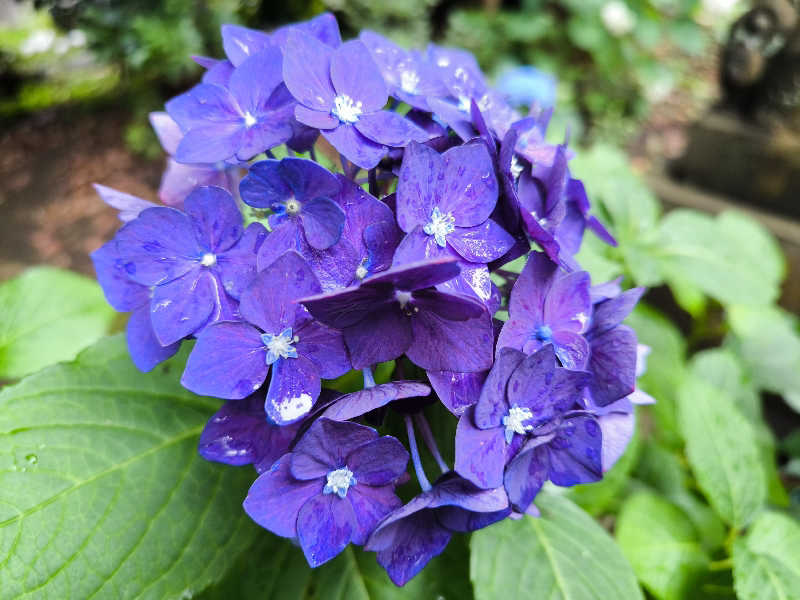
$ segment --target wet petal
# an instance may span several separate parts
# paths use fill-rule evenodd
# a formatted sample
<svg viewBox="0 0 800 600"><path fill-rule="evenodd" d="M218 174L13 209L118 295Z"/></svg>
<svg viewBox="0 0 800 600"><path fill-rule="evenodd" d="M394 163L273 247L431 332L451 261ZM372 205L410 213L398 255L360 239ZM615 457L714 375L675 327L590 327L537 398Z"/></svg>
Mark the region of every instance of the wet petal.
<svg viewBox="0 0 800 600"><path fill-rule="evenodd" d="M346 457L346 464L353 473L359 484L374 486L386 485L394 481L405 473L409 458L409 454L398 440L390 436L383 436L358 447Z"/></svg>
<svg viewBox="0 0 800 600"><path fill-rule="evenodd" d="M283 79L292 95L303 105L321 111L330 112L336 93L331 82L330 73L333 49L311 36L295 29L287 34L287 50L284 54L283 65Z"/></svg>
<svg viewBox="0 0 800 600"><path fill-rule="evenodd" d="M172 344L192 334L206 323L216 307L218 290L211 274L198 269L170 282L154 288L150 306L150 316L155 334L162 346Z"/></svg>
<svg viewBox="0 0 800 600"><path fill-rule="evenodd" d="M184 209L191 221L195 236L204 249L213 253L223 252L235 244L241 237L243 233L242 217L231 194L222 188L209 186L204 186L196 189L187 197L184 203Z"/></svg>
<svg viewBox="0 0 800 600"><path fill-rule="evenodd" d="M487 219L485 223L470 228L458 227L453 232L447 236L447 241L465 260L478 263L489 263L503 256L514 244L514 238L509 234L493 220Z"/></svg>
<svg viewBox="0 0 800 600"><path fill-rule="evenodd" d="M459 419L455 441L456 452L455 461L455 471L460 475L481 488L488 489L499 487L503 485L503 476L506 460L504 431L502 427L496 427L489 429L478 429L473 423L474 410L469 410Z"/></svg>
<svg viewBox="0 0 800 600"><path fill-rule="evenodd" d="M315 363L301 355L296 358L280 358L274 364L269 388L266 395L265 408L267 414L273 422L279 425L294 423L309 413L320 393L321 385L319 370Z"/></svg>
<svg viewBox="0 0 800 600"><path fill-rule="evenodd" d="M351 504L346 498L340 498L335 494L326 494L313 497L303 505L298 515L297 524L298 541L311 567L316 567L330 560L340 553L350 542L353 535L357 528L356 523L356 517Z"/></svg>

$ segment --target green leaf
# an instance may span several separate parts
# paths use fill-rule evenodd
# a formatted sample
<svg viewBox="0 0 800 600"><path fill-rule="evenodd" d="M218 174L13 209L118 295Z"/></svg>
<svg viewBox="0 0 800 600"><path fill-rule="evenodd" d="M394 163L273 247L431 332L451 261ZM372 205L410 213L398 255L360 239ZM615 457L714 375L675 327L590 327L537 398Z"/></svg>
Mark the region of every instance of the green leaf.
<svg viewBox="0 0 800 600"><path fill-rule="evenodd" d="M725 521L737 528L741 528L747 524L757 511L761 509L766 499L766 478L761 461L756 433L753 427L741 413L732 399L722 391L697 378L689 377L684 382L679 391L679 421L686 443L686 451L691 466L700 487L715 510Z"/></svg>
<svg viewBox="0 0 800 600"><path fill-rule="evenodd" d="M100 287L92 280L70 272L47 267L35 267L0 285L0 378L18 378L59 361L72 359L80 351L107 333L115 314L104 298Z"/></svg>
<svg viewBox="0 0 800 600"><path fill-rule="evenodd" d="M50 367L0 392L0 578L4 598L173 598L192 595L220 579L252 541L257 530L240 506L255 473L249 468L237 469L204 461L195 450L200 432L219 402L187 392L178 382L186 351L149 374L140 373L130 362L122 335L103 340L82 353L74 362Z"/></svg>
<svg viewBox="0 0 800 600"><path fill-rule="evenodd" d="M525 517L518 521L506 520L472 534L471 575L477 600L495 600L505 598L518 598L541 594L550 600L635 600L643 597L630 566L609 534L594 520L565 497L543 493L538 496L536 503L542 514L541 518Z"/></svg>
<svg viewBox="0 0 800 600"><path fill-rule="evenodd" d="M755 521L746 538L737 540L734 546L734 579L737 595L740 600L800 600L800 523L796 520L776 512L765 512Z"/></svg>
<svg viewBox="0 0 800 600"><path fill-rule="evenodd" d="M640 581L659 600L680 600L686 597L706 568L709 561L708 555L701 549L695 529L688 517L676 506L652 493L646 492L634 495L624 503L617 521L615 531L620 548L630 562Z"/></svg>
<svg viewBox="0 0 800 600"><path fill-rule="evenodd" d="M784 395L791 406L800 412L800 404L792 402L800 390L800 338L794 317L775 307L759 308L740 306L734 306L729 309L730 322L740 353L755 381L762 388Z"/></svg>
<svg viewBox="0 0 800 600"><path fill-rule="evenodd" d="M724 304L766 305L778 298L780 284L786 268L778 244L765 229L748 218L735 212L723 212L715 218L692 210L678 209L668 214L662 221L659 227L661 236L658 253L665 276L669 279L671 275L692 283L709 295Z"/></svg>
<svg viewBox="0 0 800 600"><path fill-rule="evenodd" d="M314 576L314 593L308 597L312 600L400 600L408 598L455 600L470 600L473 596L468 573L469 564L467 536L456 534L452 539L446 551L441 555L432 559L422 571L402 588L395 586L377 562L374 553L365 552L359 548L348 547L340 556L318 569Z"/></svg>

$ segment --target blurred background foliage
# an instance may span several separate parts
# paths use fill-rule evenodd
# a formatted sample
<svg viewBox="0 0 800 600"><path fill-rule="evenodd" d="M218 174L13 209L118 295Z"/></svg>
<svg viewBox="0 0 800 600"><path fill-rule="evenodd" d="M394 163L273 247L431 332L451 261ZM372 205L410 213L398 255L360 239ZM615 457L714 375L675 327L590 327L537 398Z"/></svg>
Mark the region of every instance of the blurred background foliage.
<svg viewBox="0 0 800 600"><path fill-rule="evenodd" d="M576 156L570 167L585 182L596 211L620 242L614 249L587 235L579 260L598 282L624 275L626 285L647 285L650 290L629 321L652 351L641 385L658 403L638 409L638 431L628 451L602 483L568 490L567 495L611 531L649 596L663 600L690 598L796 598L800 585L800 335L798 317L777 305L787 281L787 262L775 238L752 218L730 210L715 216L684 208L667 212L633 167L638 166L637 140L662 105L678 99L681 111L702 110L714 102L716 54L729 26L748 4L734 0L391 0L300 0L278 3L255 0L40 0L0 4L0 119L13 125L41 111L112 106L126 113L128 148L155 158L162 153L146 122L146 114L199 79L201 71L190 55L222 56L218 25L229 21L265 30L327 10L335 12L346 38L365 28L377 30L406 45L423 46L429 41L468 48L502 90L526 105L531 99L557 105L549 136L560 142L568 131ZM15 316L0 333L0 379L14 379L40 368L42 357L20 343L13 326L39 316L42 331L51 332L47 314L30 298L79 285L70 280L42 284L55 274L39 270L0 285L0 307ZM65 335L50 343L54 360L68 358L109 329L109 311L86 295L87 301L76 308L92 325L85 336ZM471 573L476 598L504 597L497 585L518 580L513 556L506 563L492 559L503 572L483 581L478 571ZM473 565L479 552L495 553L498 530L490 528L472 538ZM382 582L363 565L371 586ZM785 532L776 543L769 537L773 529ZM350 578L353 564L337 572Z"/></svg>

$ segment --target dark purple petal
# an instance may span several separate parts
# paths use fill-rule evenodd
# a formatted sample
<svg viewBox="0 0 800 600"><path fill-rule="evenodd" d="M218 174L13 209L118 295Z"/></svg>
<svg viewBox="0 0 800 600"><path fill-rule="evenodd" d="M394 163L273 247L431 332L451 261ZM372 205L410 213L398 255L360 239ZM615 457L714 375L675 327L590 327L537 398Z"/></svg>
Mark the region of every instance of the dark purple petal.
<svg viewBox="0 0 800 600"><path fill-rule="evenodd" d="M411 304L421 312L426 311L431 311L450 321L463 321L476 318L486 314L486 309L484 305L472 297L465 295L460 295L441 292L437 290L419 290L413 293Z"/></svg>
<svg viewBox="0 0 800 600"><path fill-rule="evenodd" d="M512 509L509 507L504 509L491 512L476 512L465 510L456 506L448 506L437 509L436 515L439 522L450 530L464 533L478 530L500 521L510 515ZM494 493L500 493L504 496L506 496L505 492L500 488Z"/></svg>
<svg viewBox="0 0 800 600"><path fill-rule="evenodd" d="M309 127L322 130L335 129L339 124L339 120L330 114L330 110L325 111L321 110L315 110L299 104L294 107L295 118L301 123Z"/></svg>
<svg viewBox="0 0 800 600"><path fill-rule="evenodd" d="M593 304L598 304L605 300L617 297L622 293L621 282L624 276L620 276L615 279L607 282L591 286L590 289L590 297ZM593 315L593 320L596 320L597 314ZM598 310L596 306L594 310Z"/></svg>
<svg viewBox="0 0 800 600"><path fill-rule="evenodd" d="M492 512L504 509L508 506L508 498L502 490L493 489L489 490L480 489L471 482L451 472L439 478L431 492L433 496L430 507L457 506L470 511L481 512Z"/></svg>
<svg viewBox="0 0 800 600"><path fill-rule="evenodd" d="M264 412L263 399L260 395L254 394L246 399L226 402L207 423L200 437L197 450L205 459L235 466L250 464L266 464L264 470L268 470L274 462L286 453L297 432L298 426L276 426L268 423Z"/></svg>
<svg viewBox="0 0 800 600"><path fill-rule="evenodd" d="M172 344L192 334L207 322L215 309L218 290L213 276L207 271L198 269L170 282L154 288L150 306L151 321L157 338L162 345Z"/></svg>
<svg viewBox="0 0 800 600"><path fill-rule="evenodd" d="M287 34L287 50L284 54L283 65L283 79L290 92L299 102L307 107L330 113L336 93L330 79L332 48L305 33L295 30Z"/></svg>
<svg viewBox="0 0 800 600"><path fill-rule="evenodd" d="M461 227L471 227L483 223L493 211L498 197L498 185L492 161L486 146L482 143L473 143L452 148L442 155L444 163L444 179L437 187L437 194L440 200L439 207L443 213L451 212L455 218L455 225Z"/></svg>
<svg viewBox="0 0 800 600"><path fill-rule="evenodd" d="M491 366L493 350L493 334L491 318L487 311L481 316L463 321L451 321L438 315L432 311L422 310L411 318L413 341L406 352L409 359L417 365L427 370L469 372L485 370Z"/></svg>
<svg viewBox="0 0 800 600"><path fill-rule="evenodd" d="M350 542L355 531L357 519L350 502L345 499L340 498L335 494L327 494L313 497L305 503L299 512L297 522L298 541L310 566L316 567L330 560L340 553Z"/></svg>
<svg viewBox="0 0 800 600"><path fill-rule="evenodd" d="M396 438L389 436L384 436L360 446L351 452L346 458L346 464L353 473L359 485L364 484L372 486L380 486L390 484L405 473L409 455L403 446Z"/></svg>
<svg viewBox="0 0 800 600"><path fill-rule="evenodd" d="M624 324L591 339L591 355L588 368L593 374L594 378L589 388L595 403L599 406L605 406L633 392L635 388L636 344L636 333Z"/></svg>
<svg viewBox="0 0 800 600"><path fill-rule="evenodd" d="M128 222L136 218L144 209L155 207L154 203L148 201L129 194L124 193L109 187L98 184L93 184L94 189L105 203L119 211L118 218L123 222Z"/></svg>
<svg viewBox="0 0 800 600"><path fill-rule="evenodd" d="M580 370L586 368L589 359L590 349L589 343L579 334L568 331L557 331L553 333L552 342L555 348L556 353L562 365L569 369Z"/></svg>
<svg viewBox="0 0 800 600"><path fill-rule="evenodd" d="M601 449L602 445L602 431L595 417L590 415L578 415L566 419L557 432L555 437L546 445L550 459L549 479L555 484L561 486L568 486L599 481L602 477Z"/></svg>
<svg viewBox="0 0 800 600"><path fill-rule="evenodd" d="M372 141L359 132L352 124L340 124L337 128L321 131L323 137L338 151L357 166L366 169L373 169L385 155L388 150L386 146Z"/></svg>
<svg viewBox="0 0 800 600"><path fill-rule="evenodd" d="M235 201L228 191L217 187L206 186L195 189L184 201L184 210L190 219L195 236L205 250L215 253L224 252L236 243L241 237L244 230L242 222L242 216L237 207Z"/></svg>
<svg viewBox="0 0 800 600"><path fill-rule="evenodd" d="M268 109L268 101L277 87L283 82L282 73L282 58L281 51L276 47L270 47L249 57L236 68L230 78L228 88L238 103L244 114L249 114L253 117L257 118ZM284 123L284 127L288 132L287 138L292 134L288 123Z"/></svg>
<svg viewBox="0 0 800 600"><path fill-rule="evenodd" d="M415 262L419 262L429 259L443 259L445 258L456 259L460 258L450 247L440 247L437 243L435 237L424 233L423 226L419 225L403 237L395 251L393 259L393 264L397 266Z"/></svg>
<svg viewBox="0 0 800 600"><path fill-rule="evenodd" d="M258 208L269 208L274 204L278 204L286 201L292 196L293 192L287 181L282 177L280 161L270 159L259 161L250 166L248 173L241 182L239 188L242 199L246 204Z"/></svg>
<svg viewBox="0 0 800 600"><path fill-rule="evenodd" d="M460 268L455 257L444 257L433 260L422 261L415 263L411 263L398 266L369 278L364 281L364 285L373 286L380 283L389 283L399 290L412 291L434 286L449 280L458 275Z"/></svg>
<svg viewBox="0 0 800 600"><path fill-rule="evenodd" d="M286 425L297 421L309 413L321 390L321 385L319 369L313 361L300 355L296 358L280 358L273 365L271 380L266 396L265 407L266 412L272 421L278 425Z"/></svg>
<svg viewBox="0 0 800 600"><path fill-rule="evenodd" d="M542 325L545 301L558 268L544 253L532 252L529 257L512 290L510 298L509 310L511 317L528 323L528 327Z"/></svg>
<svg viewBox="0 0 800 600"><path fill-rule="evenodd" d="M389 221L381 221L367 226L363 231L363 243L367 252L369 269L369 273L375 273L386 270L391 266L394 254L400 241L400 231L393 220Z"/></svg>
<svg viewBox="0 0 800 600"><path fill-rule="evenodd" d="M200 334L187 362L181 381L182 385L194 393L228 399L239 399L247 397L262 385L267 376L266 351L259 331L251 325L240 322L219 322L208 327Z"/></svg>
<svg viewBox="0 0 800 600"><path fill-rule="evenodd" d="M323 292L331 292L341 290L356 280L356 271L361 263L360 256L347 240L340 238L339 242L324 250L315 250L307 244L303 245L302 253L319 280Z"/></svg>
<svg viewBox="0 0 800 600"><path fill-rule="evenodd" d="M428 371L428 377L437 395L446 408L456 416L463 414L466 408L476 403L480 394L482 386L487 376L487 372L462 373L449 371Z"/></svg>
<svg viewBox="0 0 800 600"><path fill-rule="evenodd" d="M164 207L156 207L142 211L138 218L123 226L116 235L116 249L125 270L131 279L146 286L152 286L167 282L182 276L197 266L197 261L203 253L193 234L191 222L185 214L175 209Z"/></svg>
<svg viewBox="0 0 800 600"><path fill-rule="evenodd" d="M287 454L275 463L271 469L262 473L250 488L243 504L244 510L257 524L282 537L291 538L297 537L297 519L302 506L311 498L321 493L323 481L316 479L309 481L299 481L293 478L288 467L292 454Z"/></svg>
<svg viewBox="0 0 800 600"><path fill-rule="evenodd" d="M407 351L413 342L412 324L407 316L400 311L399 304L386 309L374 312L367 318L343 330L345 342L349 351L353 368L362 369L377 363L395 359Z"/></svg>
<svg viewBox="0 0 800 600"><path fill-rule="evenodd" d="M599 335L620 324L630 313L645 291L644 288L632 288L612 298L606 300L596 305L592 316L591 335Z"/></svg>
<svg viewBox="0 0 800 600"><path fill-rule="evenodd" d="M509 405L530 408L536 417L542 421L548 421L552 418L555 408L552 404L549 392L555 375L556 367L555 353L552 345L548 345L521 361L510 377L506 391Z"/></svg>
<svg viewBox="0 0 800 600"><path fill-rule="evenodd" d="M344 43L335 50L330 60L330 77L337 94L349 96L353 101L362 103L362 109L364 113L370 113L381 110L388 99L388 94L385 83L378 67L375 63L365 45L360 40L352 40Z"/></svg>
<svg viewBox="0 0 800 600"><path fill-rule="evenodd" d="M328 408L320 415L333 420L343 421L356 418L366 413L381 407L395 400L416 397L424 397L430 395L430 388L423 383L410 381L393 381L341 396Z"/></svg>
<svg viewBox="0 0 800 600"><path fill-rule="evenodd" d="M294 327L302 319L305 312L301 306L295 302L299 298L316 293L321 290L319 283L308 265L297 252L289 251L284 253L257 275L249 287L242 295L240 311L245 319L261 328L265 332L276 335L288 327Z"/></svg>
<svg viewBox="0 0 800 600"><path fill-rule="evenodd" d="M386 310L399 313L389 286L361 286L347 288L343 290L301 299L297 301L303 304L316 319L332 327L342 329L355 325L373 313Z"/></svg>
<svg viewBox="0 0 800 600"><path fill-rule="evenodd" d="M496 427L488 429L478 429L473 423L474 410L470 409L460 418L456 432L455 445L455 472L484 490L503 486L503 476L506 460L504 431L502 427Z"/></svg>
<svg viewBox="0 0 800 600"><path fill-rule="evenodd" d="M548 477L549 467L549 456L546 445L539 444L529 449L524 448L509 464L504 477L504 484L509 500L514 508L520 512L525 512L532 502Z"/></svg>
<svg viewBox="0 0 800 600"><path fill-rule="evenodd" d="M267 230L259 223L251 223L247 228L237 244L217 257L217 268L220 279L226 292L237 300L255 277L257 270L256 265L257 253L267 236Z"/></svg>
<svg viewBox="0 0 800 600"><path fill-rule="evenodd" d="M163 347L156 337L151 324L148 304L145 304L133 311L128 321L126 330L128 347L131 358L138 369L143 372L148 372L160 363L174 355L180 347L180 341Z"/></svg>
<svg viewBox="0 0 800 600"><path fill-rule="evenodd" d="M447 241L465 260L477 263L489 263L503 256L514 244L514 238L509 234L493 220L487 219L483 224L468 228L458 227L452 233L447 236Z"/></svg>
<svg viewBox="0 0 800 600"><path fill-rule="evenodd" d="M339 422L323 417L316 420L297 443L292 454L291 471L294 477L305 480L313 479L326 476L328 472L345 466L347 457L359 447L378 438L378 433L372 428L350 422Z"/></svg>
<svg viewBox="0 0 800 600"><path fill-rule="evenodd" d="M499 427L509 408L506 393L509 381L512 375L525 358L523 352L510 348L502 348L498 350L496 359L486 379L475 407L474 419L477 426L482 429L486 429Z"/></svg>
<svg viewBox="0 0 800 600"><path fill-rule="evenodd" d="M302 233L296 220L287 220L274 228L268 235L258 250L257 263L258 270L263 270L271 265L276 259L289 250L299 252L301 252L303 245L301 237Z"/></svg>
<svg viewBox="0 0 800 600"><path fill-rule="evenodd" d="M341 187L339 179L332 173L317 163L306 159L287 157L280 161L279 166L280 175L291 191L295 198L302 202L306 202L321 197L332 198L339 194Z"/></svg>
<svg viewBox="0 0 800 600"><path fill-rule="evenodd" d="M411 143L405 150L397 184L397 223L404 232L411 232L415 227L425 225L429 220L434 207L438 205L441 193L439 188L441 180L444 176L444 160L436 151L422 144Z"/></svg>
<svg viewBox="0 0 800 600"><path fill-rule="evenodd" d="M330 379L338 377L349 371L351 367L341 332L315 321L311 321L295 332L299 339L295 346L299 354L313 361L318 366L321 378Z"/></svg>
<svg viewBox="0 0 800 600"><path fill-rule="evenodd" d="M482 302L492 314L497 310L490 310L495 303L492 297L493 293L493 286L488 268L484 264L462 261L458 264L461 266L461 271L458 277L437 286L440 291L475 298Z"/></svg>
<svg viewBox="0 0 800 600"><path fill-rule="evenodd" d="M223 47L228 58L235 66L238 66L250 57L270 47L273 43L269 35L263 32L236 25L228 24L224 24L221 28Z"/></svg>
<svg viewBox="0 0 800 600"><path fill-rule="evenodd" d="M355 522L355 530L352 536L352 542L359 545L365 544L371 534L384 517L401 506L403 502L394 494L393 486L387 486L375 487L357 484L349 489L346 497L351 504L356 517Z"/></svg>
<svg viewBox="0 0 800 600"><path fill-rule="evenodd" d="M364 136L377 143L398 147L406 146L411 141L419 142L426 141L429 137L428 133L400 114L389 111L380 111L362 115L354 125Z"/></svg>
<svg viewBox="0 0 800 600"><path fill-rule="evenodd" d="M304 203L301 212L301 219L308 243L314 248L320 250L327 249L338 241L341 235L345 220L345 213L337 203L328 198L321 197Z"/></svg>
<svg viewBox="0 0 800 600"><path fill-rule="evenodd" d="M589 293L590 279L588 273L582 271L567 274L557 277L548 291L544 306L544 322L554 330L565 330L580 333L586 330L591 312L592 307Z"/></svg>

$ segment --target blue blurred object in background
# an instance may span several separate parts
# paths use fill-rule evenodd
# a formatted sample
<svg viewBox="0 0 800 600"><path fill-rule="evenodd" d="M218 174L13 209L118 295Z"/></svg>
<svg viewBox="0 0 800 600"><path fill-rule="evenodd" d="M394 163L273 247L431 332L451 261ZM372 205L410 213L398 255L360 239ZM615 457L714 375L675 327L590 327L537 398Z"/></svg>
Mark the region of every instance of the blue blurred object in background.
<svg viewBox="0 0 800 600"><path fill-rule="evenodd" d="M510 103L517 106L529 106L534 103L543 109L553 107L556 97L556 89L557 81L555 77L530 65L522 65L505 69L499 77L496 84L498 91L507 97Z"/></svg>

